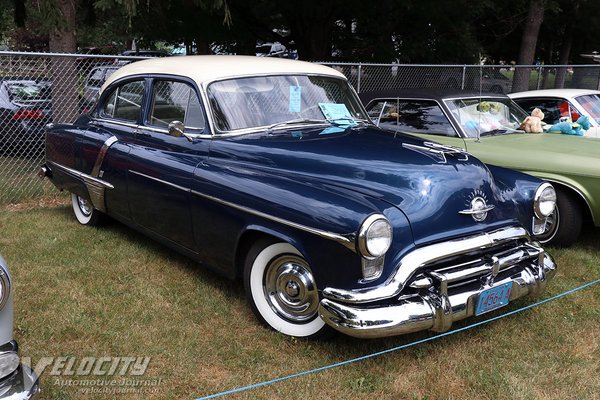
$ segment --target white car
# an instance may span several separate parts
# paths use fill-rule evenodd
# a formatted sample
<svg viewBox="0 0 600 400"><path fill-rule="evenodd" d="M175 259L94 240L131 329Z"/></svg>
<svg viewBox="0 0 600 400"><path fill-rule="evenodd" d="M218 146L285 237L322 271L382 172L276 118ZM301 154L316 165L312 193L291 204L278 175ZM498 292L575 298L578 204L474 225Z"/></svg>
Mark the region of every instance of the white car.
<svg viewBox="0 0 600 400"><path fill-rule="evenodd" d="M21 400L25 400L35 398L39 392L39 380L37 376L28 366L21 364L18 352L18 347L17 343L13 338L13 309L11 284L11 280L5 260L0 256L0 399Z"/></svg>
<svg viewBox="0 0 600 400"><path fill-rule="evenodd" d="M600 91L585 89L548 89L546 90L540 90L512 93L508 95L520 106L529 113L536 107L540 108L545 114L544 122L551 125L558 123L561 117L569 117L574 122L581 116L588 116L591 126L589 130L585 132L585 136L591 137L600 138Z"/></svg>

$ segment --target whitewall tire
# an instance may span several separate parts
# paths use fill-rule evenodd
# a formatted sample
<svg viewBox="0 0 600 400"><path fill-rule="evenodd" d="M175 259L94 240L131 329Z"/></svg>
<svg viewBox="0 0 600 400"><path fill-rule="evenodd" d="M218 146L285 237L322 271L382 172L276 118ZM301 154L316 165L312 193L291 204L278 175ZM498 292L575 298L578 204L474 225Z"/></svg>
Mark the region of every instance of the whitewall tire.
<svg viewBox="0 0 600 400"><path fill-rule="evenodd" d="M83 225L96 226L100 224L102 220L103 214L99 210L95 209L90 201L73 193L72 192L71 196L73 212L78 222Z"/></svg>
<svg viewBox="0 0 600 400"><path fill-rule="evenodd" d="M310 268L299 251L287 243L263 240L257 242L249 251L244 270L244 284L247 297L251 304L253 311L261 322L269 327L286 335L303 338L323 338L332 334L332 329L324 323L318 314L319 298L317 287Z"/></svg>

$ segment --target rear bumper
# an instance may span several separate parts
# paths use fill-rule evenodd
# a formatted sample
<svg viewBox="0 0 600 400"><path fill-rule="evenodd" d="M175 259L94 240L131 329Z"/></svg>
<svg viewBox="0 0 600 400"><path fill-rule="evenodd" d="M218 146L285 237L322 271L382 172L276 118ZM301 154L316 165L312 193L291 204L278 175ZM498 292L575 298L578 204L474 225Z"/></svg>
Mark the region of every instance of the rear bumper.
<svg viewBox="0 0 600 400"><path fill-rule="evenodd" d="M535 243L523 243L508 251L504 251L501 257L490 256L492 262L450 272L425 271L425 279L401 281L399 290L393 290L394 296L387 299L382 299L376 295L384 290L386 285L371 291L373 299L369 299L369 294L361 293L356 296L339 296L335 289L328 288L324 292L325 298L320 301L319 315L328 325L345 334L361 338L373 338L399 335L428 329L440 332L450 329L453 322L475 315L480 295L486 290L512 282L509 302L527 295L538 295L542 293L548 281L554 276L557 267L551 256ZM470 284L458 285L449 290L449 285L465 279L469 280ZM410 284L415 290L404 291L404 284ZM398 284L397 280L391 279L390 284Z"/></svg>
<svg viewBox="0 0 600 400"><path fill-rule="evenodd" d="M33 370L28 366L21 364L20 363L16 370L11 374L0 381L0 399L23 400L35 399L40 392L39 378ZM10 345L11 349L6 351L16 352L17 347L15 342L11 342Z"/></svg>

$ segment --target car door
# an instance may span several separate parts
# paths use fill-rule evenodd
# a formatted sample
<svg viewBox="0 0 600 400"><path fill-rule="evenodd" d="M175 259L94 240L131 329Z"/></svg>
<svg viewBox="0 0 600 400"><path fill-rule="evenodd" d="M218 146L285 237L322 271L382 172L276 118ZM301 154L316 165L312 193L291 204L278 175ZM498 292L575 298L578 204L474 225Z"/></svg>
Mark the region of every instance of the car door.
<svg viewBox="0 0 600 400"><path fill-rule="evenodd" d="M179 79L162 77L151 80L147 93L148 99L145 105L145 116L142 123L136 130L128 158L128 201L133 222L153 233L191 250L195 249L195 244L190 205L190 195L195 167L208 156L210 139L198 138L204 131L206 124L205 116L196 89L191 82ZM177 121L185 124L185 133L195 135L194 140L183 136L172 136L169 132L169 124Z"/></svg>
<svg viewBox="0 0 600 400"><path fill-rule="evenodd" d="M146 82L143 78L119 81L107 89L100 100L86 125L86 129L77 142L79 158L78 170L89 172L91 176L102 179L114 187L105 191L104 200L107 212L118 219L126 221L131 219L127 196L127 174L129 159L129 153L135 137L135 132L140 123Z"/></svg>

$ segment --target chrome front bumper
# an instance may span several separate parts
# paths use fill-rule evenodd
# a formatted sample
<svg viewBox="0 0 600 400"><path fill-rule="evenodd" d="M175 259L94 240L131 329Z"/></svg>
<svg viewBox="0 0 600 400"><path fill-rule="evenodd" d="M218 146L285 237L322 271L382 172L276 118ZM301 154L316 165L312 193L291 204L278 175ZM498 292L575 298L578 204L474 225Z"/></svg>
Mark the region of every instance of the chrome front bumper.
<svg viewBox="0 0 600 400"><path fill-rule="evenodd" d="M20 363L16 370L11 374L1 380L0 381L0 399L19 400L26 400L35 399L40 392L40 388L39 379L35 372L28 366L21 364ZM8 344L11 349L5 351L17 352L17 346L15 341Z"/></svg>
<svg viewBox="0 0 600 400"><path fill-rule="evenodd" d="M440 332L448 330L454 322L474 315L479 297L483 291L512 281L512 287L509 302L527 295L539 295L556 272L556 262L536 243L531 243L527 232L520 228L505 228L488 234L430 246L415 251L430 256L418 257L419 263L402 263L386 283L378 287L352 291L330 288L324 290L319 309L320 316L328 325L345 334L361 338L373 338L399 335L428 329ZM431 260L438 261L444 257L435 251L443 249L453 257L475 250L481 251L490 248L489 261L458 268L447 268L440 271L427 271L427 265ZM514 247L494 255L494 249L500 244L514 242ZM460 284L450 290L448 286L466 280L472 282L462 289ZM414 255L409 254L405 259L414 260Z"/></svg>

